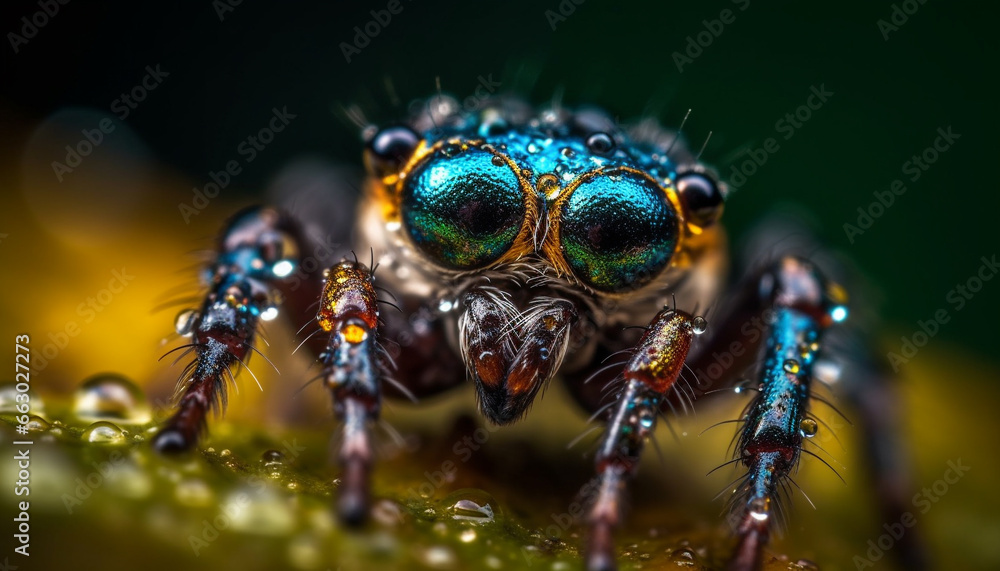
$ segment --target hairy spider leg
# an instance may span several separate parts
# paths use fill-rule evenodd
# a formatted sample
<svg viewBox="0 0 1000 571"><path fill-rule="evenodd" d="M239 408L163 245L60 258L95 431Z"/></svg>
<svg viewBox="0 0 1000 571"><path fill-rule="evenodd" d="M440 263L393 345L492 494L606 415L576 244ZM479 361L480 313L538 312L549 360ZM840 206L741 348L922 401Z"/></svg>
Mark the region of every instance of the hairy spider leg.
<svg viewBox="0 0 1000 571"><path fill-rule="evenodd" d="M321 329L330 334L326 348L318 357L323 368L322 379L332 396L335 416L343 423L343 436L338 452L341 474L337 508L339 516L346 524L359 525L367 519L370 497L370 476L373 452L369 425L378 418L380 412L383 365L379 357L378 332L379 317L377 296L372 272L362 263L345 261L327 270L325 286L316 318Z"/></svg>
<svg viewBox="0 0 1000 571"><path fill-rule="evenodd" d="M829 298L830 285L807 260L789 256L781 259L762 274L760 291L762 296L771 300L774 318L765 342L764 363L759 375L760 390L749 407L737 447L737 457L749 472L732 497L738 544L729 564L729 570L747 571L760 568L763 548L767 543L778 508L779 493L787 486L789 474L798 465L805 430L802 424L809 406L813 365L820 352L822 334L828 326L846 316L846 309Z"/></svg>
<svg viewBox="0 0 1000 571"><path fill-rule="evenodd" d="M178 409L152 441L156 450L166 453L179 452L193 448L206 428L208 410L224 411L227 401L227 382L235 382L233 367L246 366L251 353L257 351L253 344L258 324L262 318L274 318L278 309L273 289L296 268L300 244L295 225L287 215L273 208L251 207L240 212L230 220L219 239L216 259L205 271L210 285L200 309L187 330L181 333L191 337L191 343L174 350L190 347L197 357L183 371L178 382Z"/></svg>
<svg viewBox="0 0 1000 571"><path fill-rule="evenodd" d="M618 526L621 516L621 498L627 478L635 474L645 440L653 434L664 397L674 386L680 376L694 335L704 330L703 320L667 307L657 314L640 339L622 374L623 384L616 398L618 403L611 409L606 431L600 443L595 459L597 475L596 498L588 513L589 539L586 558L587 568L591 571L604 571L616 568L613 541L613 530Z"/></svg>

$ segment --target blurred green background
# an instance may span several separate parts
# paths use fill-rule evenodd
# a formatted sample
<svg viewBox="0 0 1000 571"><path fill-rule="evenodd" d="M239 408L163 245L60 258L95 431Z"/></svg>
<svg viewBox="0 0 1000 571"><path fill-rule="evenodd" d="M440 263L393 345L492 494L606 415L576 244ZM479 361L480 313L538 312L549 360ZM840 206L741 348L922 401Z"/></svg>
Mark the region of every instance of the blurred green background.
<svg viewBox="0 0 1000 571"><path fill-rule="evenodd" d="M41 347L72 320L83 331L32 379L41 393L66 395L86 376L106 369L122 373L146 387L155 406L162 407L178 371L157 362L175 310L149 314L171 286L193 286L185 252L207 246L222 220L240 205L260 198L283 168L304 156L357 167L362 141L343 110L357 108L376 124L400 118L410 101L441 89L464 99L487 77L539 104L560 94L564 105L598 104L625 122L651 115L674 127L693 108L685 130L696 149L712 130L703 158L730 180L732 169L773 136L781 147L731 196L724 219L737 246L753 225L781 204L792 204L811 218L822 241L853 259L875 288L853 302L874 308L886 324L876 335L890 351L940 309L952 318L902 372L908 416L906 432L916 449L918 486L939 479L947 459L972 457L969 481L927 518L926 529L938 554L953 546L964 568L995 566L998 500L993 482L997 462L985 437L996 433L997 382L996 321L1000 281L990 281L959 310L945 297L998 251L995 160L999 128L995 106L996 9L990 4L919 2L612 2L605 0L433 4L402 0L400 11L347 63L342 50L388 1L286 5L203 1L159 4L69 2L23 43L11 39L40 8L36 2L5 4L0 152L0 259L3 265L0 336L29 332ZM831 541L817 555L847 554L831 568L851 568L848 558L876 530L857 469L846 488L829 475L818 481L821 511L804 510L802 525L780 549L809 555L813 530L830 530ZM295 409L265 370L261 378L268 392L244 391L230 407L229 420L282 424ZM699 484L701 473L721 461L729 434L723 428L712 446L698 440L698 456L677 456L692 464L688 484L710 488L689 494L714 519L718 506L707 499L730 478ZM187 225L176 209L232 159L244 170ZM51 166L105 117L116 127L80 166L58 183ZM843 230L897 178L909 188L852 244ZM286 108L298 117L248 163L239 144L266 125L274 108ZM902 165L932 145L940 127L962 135L915 183L908 180ZM125 266L137 277L90 321L78 306L106 286L113 270ZM787 141L777 122L808 101L813 86L834 93ZM122 121L115 100L141 83L148 65L169 73ZM324 441L326 396L311 390L313 440ZM673 56L707 33L706 47L679 71ZM885 38L877 23L905 5L913 13ZM69 533L78 526L55 500L48 516ZM296 326L278 333L273 354L290 353ZM536 431L557 421L537 415L515 434ZM734 14L715 36L707 30L726 8ZM220 424L221 443L228 443L241 425ZM324 454L316 452L310 469L326 475ZM865 436L843 427L846 449ZM242 440L236 443L251 455L264 446ZM665 488L647 485L645 498L658 498ZM438 464L433 456L407 474Z"/></svg>

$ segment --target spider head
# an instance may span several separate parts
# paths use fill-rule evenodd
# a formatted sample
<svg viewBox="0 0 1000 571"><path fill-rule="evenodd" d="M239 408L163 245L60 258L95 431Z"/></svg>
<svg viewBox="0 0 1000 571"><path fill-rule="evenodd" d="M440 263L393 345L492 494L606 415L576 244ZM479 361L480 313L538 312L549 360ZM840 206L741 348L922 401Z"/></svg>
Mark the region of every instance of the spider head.
<svg viewBox="0 0 1000 571"><path fill-rule="evenodd" d="M420 135L407 127L391 127L375 133L366 150L367 169L377 180L384 218L424 265L449 275L497 270L516 261L529 260L588 293L621 295L652 283L676 262L687 238L716 223L723 209L723 193L713 178L694 167L680 168L664 152L630 144L622 134L596 131L568 121L545 129L529 125L481 124Z"/></svg>

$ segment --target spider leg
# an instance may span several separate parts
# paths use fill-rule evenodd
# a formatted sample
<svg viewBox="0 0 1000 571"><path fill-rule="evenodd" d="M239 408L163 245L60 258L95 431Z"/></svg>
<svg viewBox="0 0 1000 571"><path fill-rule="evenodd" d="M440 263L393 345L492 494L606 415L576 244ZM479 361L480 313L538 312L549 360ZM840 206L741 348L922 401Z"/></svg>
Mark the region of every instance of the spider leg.
<svg viewBox="0 0 1000 571"><path fill-rule="evenodd" d="M846 348L847 357L838 363L840 387L847 401L851 403L855 419L865 437L862 441L865 463L871 483L873 504L879 509L883 522L898 522L905 519L904 515L913 510L912 498L916 488L912 480L912 462L910 445L902 435L903 413L898 387L888 366L865 340L858 327L853 325L831 332L830 342ZM907 529L905 534L898 539L892 551L901 567L910 570L930 569L931 563L918 525Z"/></svg>
<svg viewBox="0 0 1000 571"><path fill-rule="evenodd" d="M227 397L227 376L232 379L231 367L244 364L255 349L253 343L260 320L274 317L278 298L274 293L285 284L286 278L298 264L297 252L301 251L302 239L297 226L287 214L272 208L259 206L245 209L232 218L220 237L214 261L207 271L212 281L198 312L179 333L191 337L196 356L194 362L185 369L178 383L178 409L152 441L154 448L163 453L181 452L193 448L206 427L208 411L213 409L221 412L225 408Z"/></svg>
<svg viewBox="0 0 1000 571"><path fill-rule="evenodd" d="M317 316L320 329L329 333L328 344L318 358L323 368L323 382L332 395L335 416L344 424L343 438L337 451L341 472L337 509L341 520L350 525L359 525L367 519L370 502L370 476L373 452L370 427L379 417L381 402L381 382L382 368L378 348L378 302L371 271L364 264L346 260L329 269Z"/></svg>
<svg viewBox="0 0 1000 571"><path fill-rule="evenodd" d="M760 389L748 410L747 420L738 438L737 457L749 473L733 499L734 517L738 539L736 550L727 568L742 571L760 568L762 552L768 541L778 506L779 494L791 471L795 469L802 451L803 435L808 432L803 424L808 410L814 363L822 351L822 336L827 326L846 317L845 299L838 299L839 289L826 280L809 262L801 258L786 256L764 270L758 282L760 295L771 307L772 317L764 343L764 362L759 374Z"/></svg>
<svg viewBox="0 0 1000 571"><path fill-rule="evenodd" d="M596 498L588 514L589 539L586 557L587 568L592 571L616 569L613 541L613 530L620 524L621 496L624 491L626 479L636 472L645 440L653 434L658 416L665 397L679 378L694 334L704 331L699 318L694 318L683 312L668 308L658 313L644 333L623 371L624 383L610 412L605 433L600 443L595 459L597 475Z"/></svg>

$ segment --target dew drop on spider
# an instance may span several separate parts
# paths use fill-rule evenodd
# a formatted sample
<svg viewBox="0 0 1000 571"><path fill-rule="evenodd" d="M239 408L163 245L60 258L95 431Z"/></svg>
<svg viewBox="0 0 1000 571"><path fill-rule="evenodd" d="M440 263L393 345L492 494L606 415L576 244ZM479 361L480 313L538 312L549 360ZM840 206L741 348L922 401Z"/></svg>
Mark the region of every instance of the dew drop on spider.
<svg viewBox="0 0 1000 571"><path fill-rule="evenodd" d="M262 311L260 317L261 321L272 321L278 316L279 312L277 307L273 306L269 306Z"/></svg>
<svg viewBox="0 0 1000 571"><path fill-rule="evenodd" d="M784 363L783 367L786 372L794 374L798 374L800 370L800 366L797 360L791 359L787 359Z"/></svg>
<svg viewBox="0 0 1000 571"><path fill-rule="evenodd" d="M83 420L92 421L105 420L128 424L145 424L151 420L152 414L150 406L142 390L130 380L118 374L105 373L93 376L83 382L77 390L73 400L72 411L75 416Z"/></svg>
<svg viewBox="0 0 1000 571"><path fill-rule="evenodd" d="M187 309L180 312L175 319L175 330L177 334L183 337L188 337L192 334L195 321L198 315L197 311L193 309Z"/></svg>
<svg viewBox="0 0 1000 571"><path fill-rule="evenodd" d="M769 501L765 498L755 498L749 502L749 511L752 518L758 521L766 521L769 517Z"/></svg>
<svg viewBox="0 0 1000 571"><path fill-rule="evenodd" d="M695 316L692 321L692 330L694 334L699 335L703 334L707 329L707 322L704 318L700 316Z"/></svg>
<svg viewBox="0 0 1000 571"><path fill-rule="evenodd" d="M125 443L126 439L125 435L120 427L110 422L104 421L98 421L89 426L82 434L82 439L88 442L98 444L108 444L112 445Z"/></svg>
<svg viewBox="0 0 1000 571"><path fill-rule="evenodd" d="M817 434L818 430L818 424L816 420L806 418L802 420L800 424L800 432L804 437L811 438Z"/></svg>

